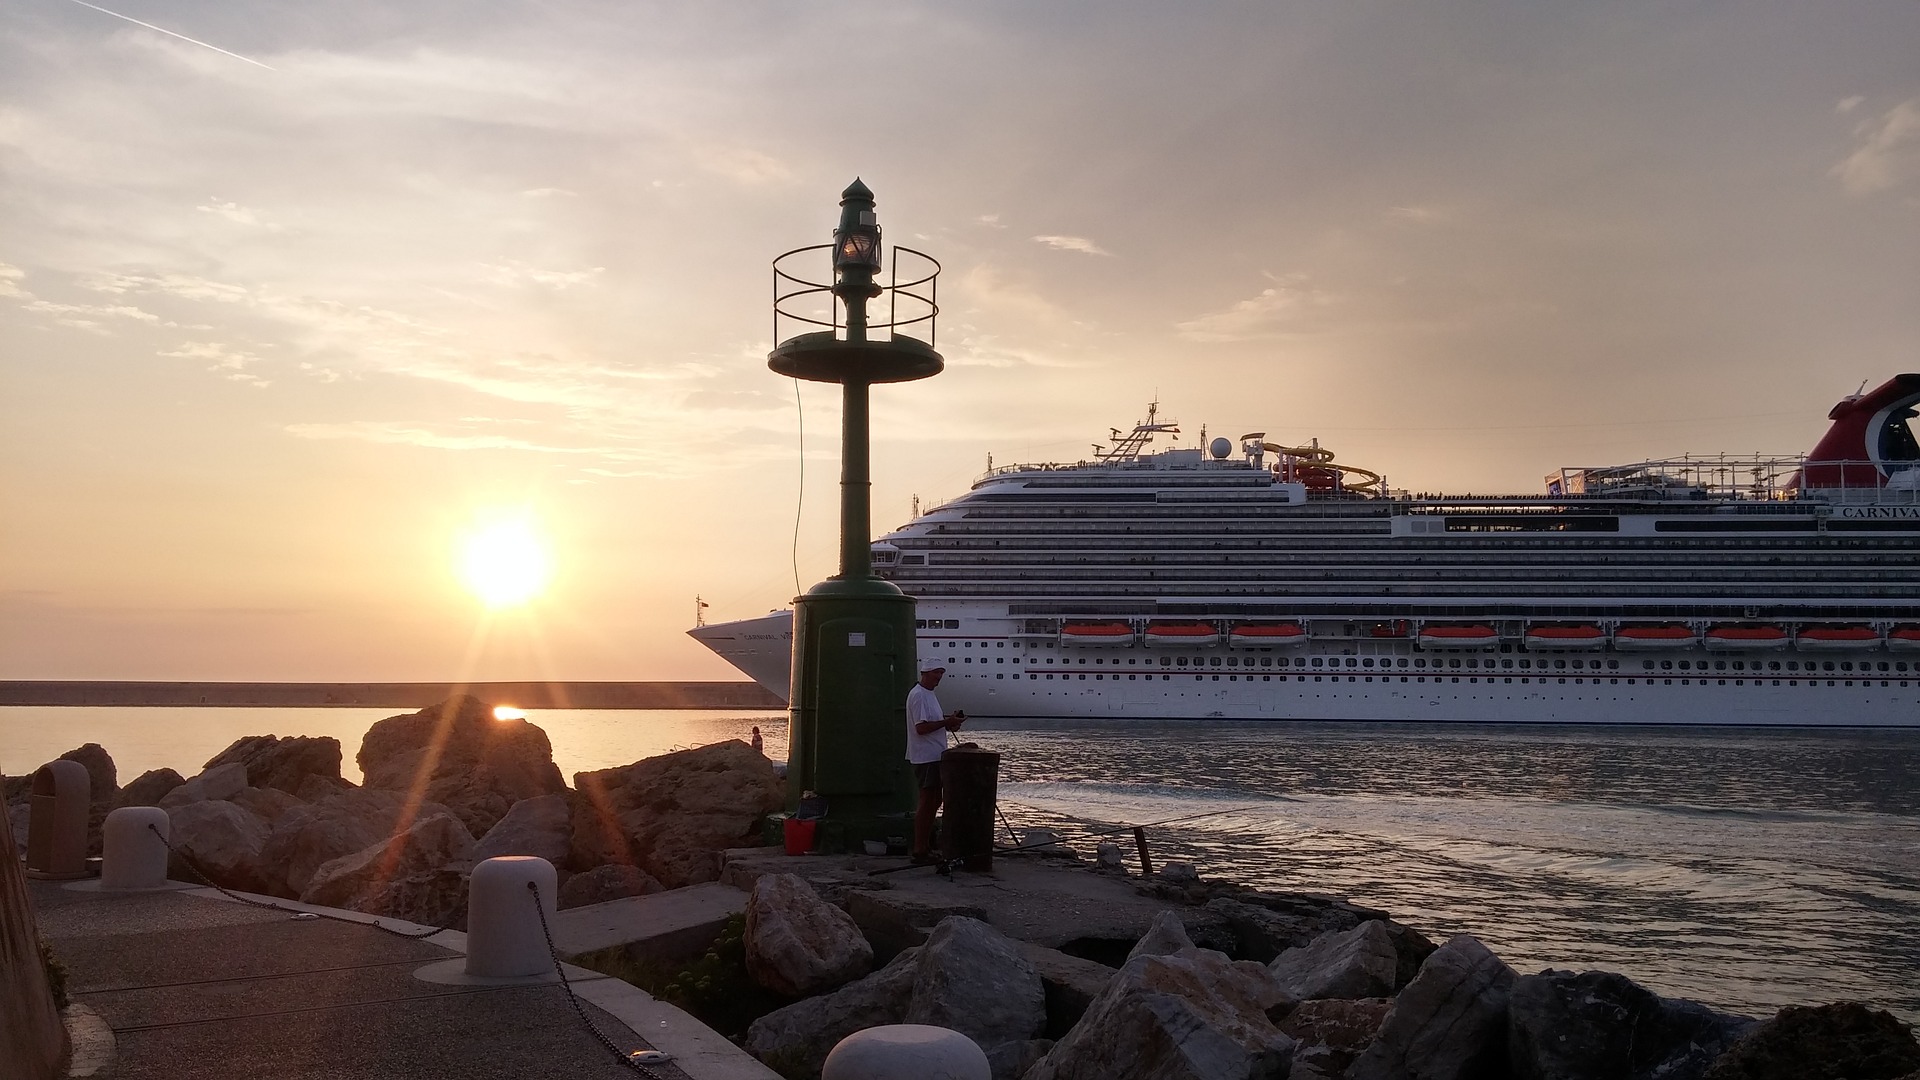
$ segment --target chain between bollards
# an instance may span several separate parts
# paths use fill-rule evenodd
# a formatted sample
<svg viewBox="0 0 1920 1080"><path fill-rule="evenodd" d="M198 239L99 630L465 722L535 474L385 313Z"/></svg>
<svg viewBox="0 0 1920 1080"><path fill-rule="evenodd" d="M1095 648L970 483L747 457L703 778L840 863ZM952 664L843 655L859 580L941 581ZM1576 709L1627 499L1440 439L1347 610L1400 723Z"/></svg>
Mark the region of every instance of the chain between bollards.
<svg viewBox="0 0 1920 1080"><path fill-rule="evenodd" d="M535 908L556 972L570 1004L581 1023L614 1058L632 1070L651 1080L662 1080L660 1075L635 1059L643 1051L625 1052L591 1021L573 990L553 940L536 882L528 881L527 888Z"/></svg>
<svg viewBox="0 0 1920 1080"><path fill-rule="evenodd" d="M147 827L173 855L178 857L187 870L204 885L239 903L263 909L278 911L298 916L304 915L351 925L367 926L396 937L419 940L451 930L451 926L441 925L423 932L403 931L383 925L377 918L371 922L349 919L326 913L286 907L279 904L256 900L232 891L214 882L206 876L188 855L173 846L154 824L149 823Z"/></svg>

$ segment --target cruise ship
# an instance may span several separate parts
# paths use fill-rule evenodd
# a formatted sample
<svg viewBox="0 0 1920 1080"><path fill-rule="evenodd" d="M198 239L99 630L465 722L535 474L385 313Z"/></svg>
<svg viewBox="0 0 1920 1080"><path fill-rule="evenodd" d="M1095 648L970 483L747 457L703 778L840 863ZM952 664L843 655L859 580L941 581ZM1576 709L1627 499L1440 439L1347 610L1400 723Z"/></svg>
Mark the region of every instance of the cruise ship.
<svg viewBox="0 0 1920 1080"><path fill-rule="evenodd" d="M1540 495L1408 495L1313 443L1289 447L1257 433L1186 448L1153 445L1179 430L1155 412L1085 462L996 467L961 497L932 509L872 544L876 571L916 598L919 659L947 668L939 693L945 707L994 718L1138 718L1920 727L1920 445L1910 424L1920 403L1920 374L1906 374L1834 405L1829 431L1805 458L1690 457L1548 473ZM693 629L692 635L784 699L791 639L789 611Z"/></svg>

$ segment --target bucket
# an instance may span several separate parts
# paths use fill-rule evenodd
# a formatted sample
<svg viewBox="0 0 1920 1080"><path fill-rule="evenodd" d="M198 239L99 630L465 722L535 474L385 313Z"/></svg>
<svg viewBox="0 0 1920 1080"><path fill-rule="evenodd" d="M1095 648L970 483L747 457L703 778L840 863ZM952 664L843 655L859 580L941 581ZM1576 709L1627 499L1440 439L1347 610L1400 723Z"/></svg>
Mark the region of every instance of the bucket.
<svg viewBox="0 0 1920 1080"><path fill-rule="evenodd" d="M787 818L784 823L784 841L785 853L789 855L803 855L814 847L817 820L809 819Z"/></svg>

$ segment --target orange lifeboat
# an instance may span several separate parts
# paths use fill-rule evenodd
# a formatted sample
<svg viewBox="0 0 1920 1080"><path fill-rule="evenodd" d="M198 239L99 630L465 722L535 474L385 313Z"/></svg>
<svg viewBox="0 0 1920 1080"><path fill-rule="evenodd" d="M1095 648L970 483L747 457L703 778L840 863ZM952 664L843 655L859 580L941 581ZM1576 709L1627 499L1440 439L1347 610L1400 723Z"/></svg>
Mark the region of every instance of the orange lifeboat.
<svg viewBox="0 0 1920 1080"><path fill-rule="evenodd" d="M1621 651L1647 651L1689 648L1698 643L1699 638L1689 626L1674 625L1635 626L1623 627L1616 630L1613 636L1614 649Z"/></svg>
<svg viewBox="0 0 1920 1080"><path fill-rule="evenodd" d="M1374 623L1370 628L1370 636L1374 638L1406 638L1410 632L1410 621L1403 619Z"/></svg>
<svg viewBox="0 0 1920 1080"><path fill-rule="evenodd" d="M1704 644L1709 651L1755 651L1784 649L1791 639L1783 628L1776 626L1721 626L1710 629L1705 635Z"/></svg>
<svg viewBox="0 0 1920 1080"><path fill-rule="evenodd" d="M1484 649L1496 647L1499 642L1499 632L1492 627L1484 625L1444 626L1429 625L1421 628L1416 638L1417 645L1424 649Z"/></svg>
<svg viewBox="0 0 1920 1080"><path fill-rule="evenodd" d="M1811 627L1801 629L1795 637L1795 647L1801 651L1854 651L1875 649L1881 644L1882 638L1878 631L1866 626L1847 626L1843 627Z"/></svg>
<svg viewBox="0 0 1920 1080"><path fill-rule="evenodd" d="M1125 622L1093 622L1089 623L1068 623L1062 626L1060 640L1062 645L1085 646L1131 646L1135 639L1133 628Z"/></svg>
<svg viewBox="0 0 1920 1080"><path fill-rule="evenodd" d="M1572 626L1537 626L1527 629L1524 636L1525 647L1531 650L1592 650L1604 648L1608 640L1606 632L1599 627L1590 625Z"/></svg>
<svg viewBox="0 0 1920 1080"><path fill-rule="evenodd" d="M1886 638L1886 645L1890 651L1905 652L1920 652L1920 626L1909 625L1897 627L1889 632Z"/></svg>
<svg viewBox="0 0 1920 1080"><path fill-rule="evenodd" d="M1152 622L1144 629L1144 643L1150 646L1192 648L1205 648L1217 645L1220 639L1218 628L1211 623L1199 622Z"/></svg>
<svg viewBox="0 0 1920 1080"><path fill-rule="evenodd" d="M1260 647L1291 646L1305 643L1309 636L1305 627L1297 623L1274 623L1270 624L1235 624L1229 632L1229 645L1233 647Z"/></svg>

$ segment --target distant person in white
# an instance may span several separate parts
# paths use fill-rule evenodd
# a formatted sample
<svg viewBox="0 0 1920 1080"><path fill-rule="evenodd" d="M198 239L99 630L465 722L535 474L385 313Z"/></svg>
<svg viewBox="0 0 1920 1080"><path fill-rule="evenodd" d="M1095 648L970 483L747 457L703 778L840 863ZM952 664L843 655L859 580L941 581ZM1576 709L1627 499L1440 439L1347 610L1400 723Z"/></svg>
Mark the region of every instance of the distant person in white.
<svg viewBox="0 0 1920 1080"><path fill-rule="evenodd" d="M934 691L944 674L944 667L934 666L921 669L919 683L910 690L906 700L907 733L905 758L911 763L918 791L912 857L914 864L933 862L931 850L935 819L942 802L940 759L948 744L948 732L958 730L966 718L963 710L944 715Z"/></svg>

